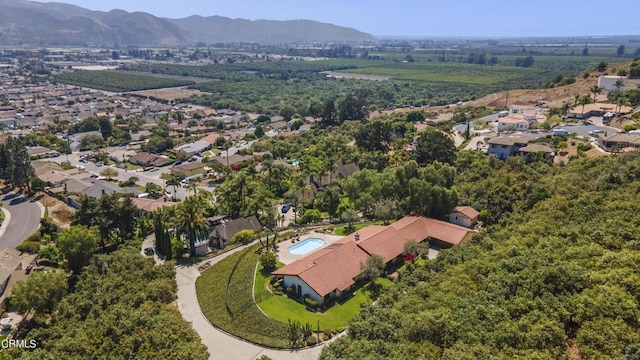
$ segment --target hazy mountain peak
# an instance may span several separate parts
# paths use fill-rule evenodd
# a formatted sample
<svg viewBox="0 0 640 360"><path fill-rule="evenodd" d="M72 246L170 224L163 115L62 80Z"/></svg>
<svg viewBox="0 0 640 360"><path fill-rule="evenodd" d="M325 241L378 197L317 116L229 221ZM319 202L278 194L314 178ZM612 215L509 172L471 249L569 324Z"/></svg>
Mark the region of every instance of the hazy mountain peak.
<svg viewBox="0 0 640 360"><path fill-rule="evenodd" d="M194 15L181 19L166 19L157 17L145 12L129 12L119 9L114 9L108 12L94 11L77 6L58 2L43 3L23 0L0 0L0 5L3 9L0 15L0 45L70 45L125 46L166 46L187 45L196 43L235 42L279 43L294 42L338 42L374 40L373 36L354 29L308 20L298 20L284 21L233 19L216 15L206 17Z"/></svg>

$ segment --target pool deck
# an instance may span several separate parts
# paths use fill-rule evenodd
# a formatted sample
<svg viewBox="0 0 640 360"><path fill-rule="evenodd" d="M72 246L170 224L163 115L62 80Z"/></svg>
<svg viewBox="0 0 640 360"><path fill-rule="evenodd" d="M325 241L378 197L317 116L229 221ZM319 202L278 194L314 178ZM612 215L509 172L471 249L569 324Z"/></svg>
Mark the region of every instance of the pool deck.
<svg viewBox="0 0 640 360"><path fill-rule="evenodd" d="M300 240L293 243L291 238L284 241L278 242L278 247L277 254L280 261L285 264L289 264L331 244L338 240L344 238L340 236L322 233L318 233L314 231L310 232L300 236ZM325 245L306 254L302 255L294 255L289 252L288 248L293 245L308 239L309 238L318 238L322 239L325 243Z"/></svg>

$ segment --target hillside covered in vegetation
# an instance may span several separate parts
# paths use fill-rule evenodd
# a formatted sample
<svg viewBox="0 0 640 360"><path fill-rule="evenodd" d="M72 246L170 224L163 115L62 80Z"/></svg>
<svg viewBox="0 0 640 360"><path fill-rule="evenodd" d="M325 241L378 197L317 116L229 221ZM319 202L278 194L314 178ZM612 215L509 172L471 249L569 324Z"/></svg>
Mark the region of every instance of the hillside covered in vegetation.
<svg viewBox="0 0 640 360"><path fill-rule="evenodd" d="M565 167L551 167L542 163L527 165L515 157L504 162L463 152L459 156L456 184L461 200L487 211L483 214L489 225L468 243L441 252L437 260L407 270L394 286L388 289L375 305L368 306L351 322L348 334L323 350L321 359L437 358L446 359L609 359L631 358L640 343L640 273L638 266L640 259L640 206L637 201L640 184L640 153L602 158L580 158Z"/></svg>

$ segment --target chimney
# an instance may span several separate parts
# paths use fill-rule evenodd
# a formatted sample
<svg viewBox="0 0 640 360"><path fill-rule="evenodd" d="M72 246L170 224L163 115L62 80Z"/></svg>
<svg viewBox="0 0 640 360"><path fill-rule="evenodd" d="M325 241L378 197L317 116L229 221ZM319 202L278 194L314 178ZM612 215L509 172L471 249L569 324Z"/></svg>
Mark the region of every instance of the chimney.
<svg viewBox="0 0 640 360"><path fill-rule="evenodd" d="M359 241L360 240L360 236L359 233L355 233L355 241Z"/></svg>

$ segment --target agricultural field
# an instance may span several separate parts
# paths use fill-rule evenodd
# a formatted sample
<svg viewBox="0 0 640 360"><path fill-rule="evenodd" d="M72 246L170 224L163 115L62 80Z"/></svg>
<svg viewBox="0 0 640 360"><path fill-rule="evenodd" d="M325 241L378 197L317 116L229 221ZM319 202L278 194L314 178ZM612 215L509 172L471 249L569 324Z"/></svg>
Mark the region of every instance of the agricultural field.
<svg viewBox="0 0 640 360"><path fill-rule="evenodd" d="M198 90L192 89L185 87L173 87L171 88L164 88L158 89L144 90L132 92L133 94L145 97L149 97L167 101L173 101L179 98L186 98L192 96L196 96L203 95L206 94Z"/></svg>
<svg viewBox="0 0 640 360"><path fill-rule="evenodd" d="M344 72L359 74L366 74L384 76L397 80L444 83L484 85L488 85L515 80L520 80L524 81L528 78L543 76L545 71L538 69L503 66L485 66L473 64L440 62L410 63L403 63L401 62L383 66L368 67L346 70Z"/></svg>
<svg viewBox="0 0 640 360"><path fill-rule="evenodd" d="M419 52L381 52L364 57L307 61L273 60L193 66L170 64L141 64L128 66L126 70L176 76L186 76L217 80L196 84L190 87L207 94L184 97L195 103L207 106L276 115L284 108L291 107L301 116L319 116L313 110L329 99L339 102L347 96L356 94L363 89L368 91L367 103L371 111L403 107L445 105L463 101L474 100L489 94L509 89L541 89L559 76L570 77L603 61L613 63L626 60L613 57L614 49L606 48L597 56L585 56L571 55L570 51L582 50L576 47L570 49L558 48L559 54L555 54L537 49L492 48L443 50ZM526 66L514 66L527 57L531 57L533 62ZM488 63L468 63L482 56Z"/></svg>
<svg viewBox="0 0 640 360"><path fill-rule="evenodd" d="M116 92L124 92L182 86L191 85L195 83L191 81L165 78L148 75L139 75L114 71L97 71L79 70L72 72L64 73L54 76L52 80L58 82L107 91Z"/></svg>

